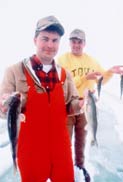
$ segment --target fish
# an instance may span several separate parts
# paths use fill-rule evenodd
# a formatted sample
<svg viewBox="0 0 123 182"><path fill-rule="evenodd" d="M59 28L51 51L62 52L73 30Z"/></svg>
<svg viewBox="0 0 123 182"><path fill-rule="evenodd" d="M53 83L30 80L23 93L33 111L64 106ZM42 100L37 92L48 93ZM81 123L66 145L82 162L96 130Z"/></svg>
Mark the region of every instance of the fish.
<svg viewBox="0 0 123 182"><path fill-rule="evenodd" d="M122 99L123 87L123 74L121 75L120 86L120 91L121 89L120 95L120 99Z"/></svg>
<svg viewBox="0 0 123 182"><path fill-rule="evenodd" d="M98 98L100 98L101 86L102 86L103 76L102 76L98 79L97 86Z"/></svg>
<svg viewBox="0 0 123 182"><path fill-rule="evenodd" d="M92 146L97 145L95 146L99 145L97 143L96 133L97 135L97 125L98 127L97 115L96 100L95 95L94 97L94 93L89 90L88 89L88 94L85 96L84 111L87 122L87 128L89 132L91 135L91 144Z"/></svg>
<svg viewBox="0 0 123 182"><path fill-rule="evenodd" d="M8 133L11 147L12 155L13 163L15 171L17 170L16 158L17 144L19 130L19 126L20 122L18 122L19 118L19 115L21 111L21 100L20 96L21 97L20 93L17 93L12 96L11 95L11 100L8 105L7 119Z"/></svg>

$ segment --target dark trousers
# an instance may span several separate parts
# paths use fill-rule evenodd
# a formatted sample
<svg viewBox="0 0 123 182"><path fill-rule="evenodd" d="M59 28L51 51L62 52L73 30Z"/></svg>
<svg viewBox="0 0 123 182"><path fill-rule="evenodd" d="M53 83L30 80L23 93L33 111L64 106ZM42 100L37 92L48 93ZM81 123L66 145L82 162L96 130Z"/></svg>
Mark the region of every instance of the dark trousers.
<svg viewBox="0 0 123 182"><path fill-rule="evenodd" d="M87 130L86 132L85 127L87 123L84 113L82 114L81 114L74 116L69 116L68 118L67 125L68 129L71 139L72 139L73 134L73 130L75 135L74 141L74 145L75 159L75 165L80 166L78 167L83 167L84 165L84 159L85 157L84 155L85 143Z"/></svg>

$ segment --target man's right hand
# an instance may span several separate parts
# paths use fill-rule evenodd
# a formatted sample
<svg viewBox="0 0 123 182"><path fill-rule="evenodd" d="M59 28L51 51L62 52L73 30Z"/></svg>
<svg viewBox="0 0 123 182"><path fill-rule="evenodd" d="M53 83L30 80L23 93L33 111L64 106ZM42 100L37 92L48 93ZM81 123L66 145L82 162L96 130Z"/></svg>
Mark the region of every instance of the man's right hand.
<svg viewBox="0 0 123 182"><path fill-rule="evenodd" d="M9 100L10 102L10 97L11 95L7 93L5 94L3 94L0 98L0 110L3 114L7 112L8 106Z"/></svg>
<svg viewBox="0 0 123 182"><path fill-rule="evenodd" d="M90 72L92 73L88 73L86 76L86 79L89 80L97 80L101 77L104 76L99 72Z"/></svg>
<svg viewBox="0 0 123 182"><path fill-rule="evenodd" d="M6 114L8 110L8 106L13 96L17 94L19 92L14 92L11 94L7 93L3 94L0 98L0 116L1 118L5 118L6 116Z"/></svg>

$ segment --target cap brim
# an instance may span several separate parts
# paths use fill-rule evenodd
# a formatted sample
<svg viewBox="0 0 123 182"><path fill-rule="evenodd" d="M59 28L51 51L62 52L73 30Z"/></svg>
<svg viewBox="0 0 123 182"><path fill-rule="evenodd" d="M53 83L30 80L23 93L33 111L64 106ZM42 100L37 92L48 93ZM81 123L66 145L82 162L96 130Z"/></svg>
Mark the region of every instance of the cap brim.
<svg viewBox="0 0 123 182"><path fill-rule="evenodd" d="M62 27L63 26L57 23L52 23L48 25L46 25L36 30L38 32L42 31L48 29L46 28L54 27L58 33L62 36L64 33L64 28Z"/></svg>

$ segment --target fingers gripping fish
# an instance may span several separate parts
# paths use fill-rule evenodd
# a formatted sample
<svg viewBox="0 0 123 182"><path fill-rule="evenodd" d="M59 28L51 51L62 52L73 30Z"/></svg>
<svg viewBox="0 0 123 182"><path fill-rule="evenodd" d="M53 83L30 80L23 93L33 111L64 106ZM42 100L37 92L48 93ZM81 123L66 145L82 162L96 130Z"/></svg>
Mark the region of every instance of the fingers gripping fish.
<svg viewBox="0 0 123 182"><path fill-rule="evenodd" d="M7 118L8 124L7 122L8 126L8 132L11 146L12 152L12 156L15 169L17 169L16 160L16 155L17 145L17 141L19 130L19 126L20 122L18 122L19 116L21 109L20 104L21 106L20 95L21 94L17 93L15 95L11 97L11 101L9 103L8 113Z"/></svg>

